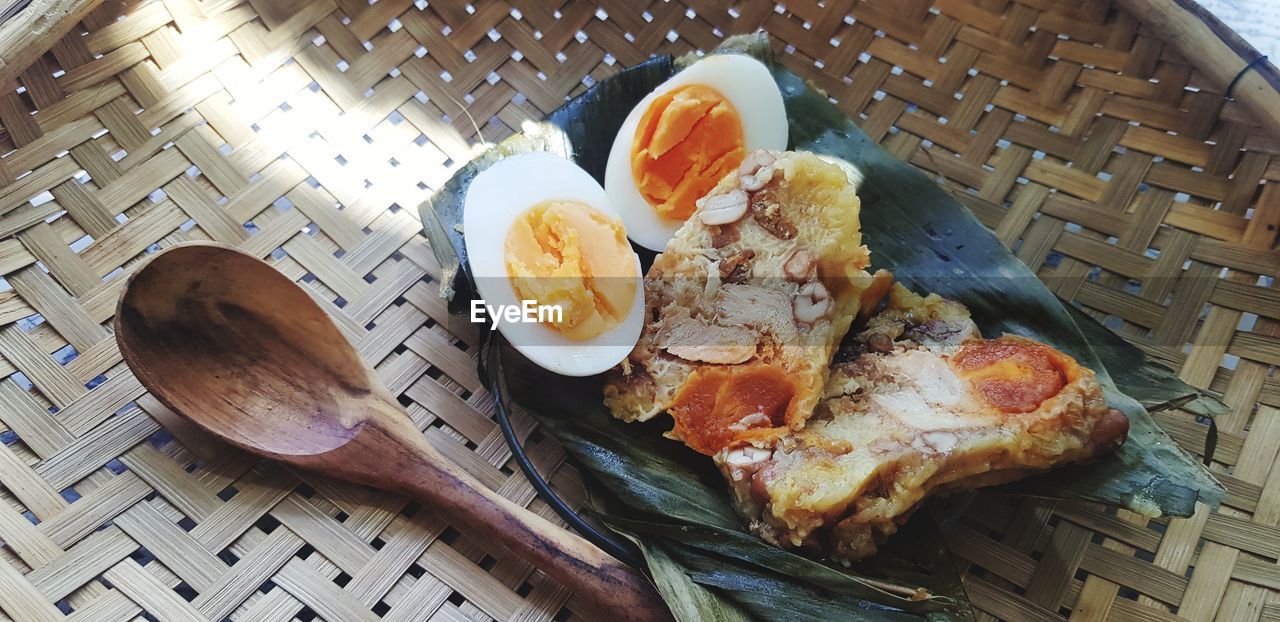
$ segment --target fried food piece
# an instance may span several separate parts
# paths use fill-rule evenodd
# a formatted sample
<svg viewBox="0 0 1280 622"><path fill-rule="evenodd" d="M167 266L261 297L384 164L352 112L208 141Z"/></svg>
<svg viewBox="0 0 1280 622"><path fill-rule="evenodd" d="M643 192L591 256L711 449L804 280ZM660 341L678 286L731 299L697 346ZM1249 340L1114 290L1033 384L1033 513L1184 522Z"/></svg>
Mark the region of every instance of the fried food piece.
<svg viewBox="0 0 1280 622"><path fill-rule="evenodd" d="M1108 408L1094 373L1051 346L1013 335L982 340L964 307L936 296L920 297L896 285L887 306L857 338L863 354L836 366L827 386L827 395L804 430L764 441L740 442L717 453L715 459L730 484L735 505L757 535L778 546L816 548L843 562L867 557L904 522L926 496L1013 481L1067 463L1089 460L1118 448L1127 436L1128 420L1118 411Z"/></svg>
<svg viewBox="0 0 1280 622"><path fill-rule="evenodd" d="M648 320L642 336L627 361L606 381L605 402L616 418L641 422L668 411L675 421L669 436L708 456L741 439L768 439L801 428L820 399L832 353L860 309L862 292L875 281L866 272L869 253L861 241L856 186L859 176L852 166L809 153L756 151L748 154L741 168L726 177L698 203L698 208L656 259L645 280Z"/></svg>

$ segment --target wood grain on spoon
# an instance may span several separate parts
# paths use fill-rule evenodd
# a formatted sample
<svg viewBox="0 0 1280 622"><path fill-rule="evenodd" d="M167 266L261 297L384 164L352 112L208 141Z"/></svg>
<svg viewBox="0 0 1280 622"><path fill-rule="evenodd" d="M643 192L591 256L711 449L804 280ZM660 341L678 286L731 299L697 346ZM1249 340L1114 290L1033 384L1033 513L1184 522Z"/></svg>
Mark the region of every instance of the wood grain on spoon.
<svg viewBox="0 0 1280 622"><path fill-rule="evenodd" d="M646 579L598 548L491 491L427 444L414 424L317 303L296 284L264 262L231 247L214 243L190 243L167 248L134 274L122 295L116 317L116 336L125 361L144 386L170 408L228 442L258 454L346 480L404 493L450 514L455 520L475 527L580 594L600 610L623 620L667 620L671 615Z"/></svg>

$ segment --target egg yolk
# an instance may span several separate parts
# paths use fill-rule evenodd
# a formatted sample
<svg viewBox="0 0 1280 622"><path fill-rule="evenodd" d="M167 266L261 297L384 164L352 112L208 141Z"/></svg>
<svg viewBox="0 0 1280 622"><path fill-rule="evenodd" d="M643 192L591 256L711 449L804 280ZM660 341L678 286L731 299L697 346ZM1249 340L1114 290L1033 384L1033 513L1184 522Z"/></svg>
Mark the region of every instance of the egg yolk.
<svg viewBox="0 0 1280 622"><path fill-rule="evenodd" d="M782 367L756 363L736 366L706 366L694 370L680 389L669 411L675 422L673 432L691 448L707 455L713 455L733 441L741 439L776 437L786 430L788 414L793 408L796 389ZM748 428L734 428L748 417L760 418L760 425Z"/></svg>
<svg viewBox="0 0 1280 622"><path fill-rule="evenodd" d="M705 195L727 174L742 163L745 154L742 123L737 110L720 92L703 85L688 85L667 92L656 98L645 112L636 130L631 157L633 178L642 196L662 218L684 220L694 212L696 200Z"/></svg>
<svg viewBox="0 0 1280 622"><path fill-rule="evenodd" d="M631 309L637 289L635 260L620 222L585 204L565 201L550 201L535 206L517 216L507 233L504 250L505 265L514 290L520 299L560 307L560 321L547 323L570 339L583 340L598 336L617 326Z"/></svg>
<svg viewBox="0 0 1280 622"><path fill-rule="evenodd" d="M1042 402L1058 394L1067 382L1058 360L1062 355L1042 344L1018 340L991 340L966 344L953 359L962 374L991 405L1007 413L1027 413L1036 410Z"/></svg>

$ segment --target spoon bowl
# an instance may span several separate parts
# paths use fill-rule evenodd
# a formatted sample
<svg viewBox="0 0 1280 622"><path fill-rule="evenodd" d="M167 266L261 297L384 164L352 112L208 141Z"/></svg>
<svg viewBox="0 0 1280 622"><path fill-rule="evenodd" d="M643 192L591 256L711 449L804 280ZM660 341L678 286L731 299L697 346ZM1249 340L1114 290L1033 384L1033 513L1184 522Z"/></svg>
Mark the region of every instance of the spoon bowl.
<svg viewBox="0 0 1280 622"><path fill-rule="evenodd" d="M180 413L199 413L197 422L215 435L250 451L276 458L320 455L342 447L359 433L368 416L362 402L384 391L334 324L310 296L282 274L250 256L217 246L191 244L160 254L134 276L118 307L117 337L126 359L146 361L134 371L142 383L159 399ZM298 424L299 413L305 413L306 426Z"/></svg>
<svg viewBox="0 0 1280 622"><path fill-rule="evenodd" d="M496 541L584 596L599 612L623 620L670 620L669 612L645 578L581 538L559 528L490 490L426 443L420 431L314 298L291 280L260 259L221 243L202 242L177 245L157 254L130 278L116 313L116 336L124 359L140 382L161 402L223 440L257 454L342 479L407 494L453 517L457 523L483 529L484 538Z"/></svg>

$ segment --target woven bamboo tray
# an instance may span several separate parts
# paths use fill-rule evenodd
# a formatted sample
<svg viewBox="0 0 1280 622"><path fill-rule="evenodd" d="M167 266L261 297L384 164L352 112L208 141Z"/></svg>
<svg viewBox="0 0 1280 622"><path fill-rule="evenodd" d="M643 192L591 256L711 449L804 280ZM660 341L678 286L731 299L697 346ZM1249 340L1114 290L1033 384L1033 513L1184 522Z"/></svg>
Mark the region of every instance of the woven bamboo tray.
<svg viewBox="0 0 1280 622"><path fill-rule="evenodd" d="M472 154L471 144L503 137L595 82L650 55L712 48L725 35L765 27L776 39L781 60L822 88L892 152L928 171L955 193L1063 297L1079 304L1196 385L1221 392L1233 412L1220 421L1214 468L1231 493L1221 510L1168 521L1085 504L986 495L948 536L970 596L984 616L1014 620L1103 619L1280 620L1280 398L1280 295L1274 282L1280 267L1280 134L1263 107L1223 99L1227 66L1208 62L1201 70L1132 15L1103 1L1045 0L828 0L824 6L719 0L663 2L465 2L391 0L108 1L85 15L45 56L24 47L0 64L5 77L30 63L0 102L0 515L0 620L485 620L596 620L603 616L468 525L452 524L407 500L286 470L217 444L147 395L122 362L108 326L123 278L151 251L185 240L212 239L238 245L302 282L325 304L435 445L501 494L552 517L512 463L475 370L474 335L450 321L435 291L439 268L419 229L415 206ZM581 502L581 488L561 449L517 418L534 460L570 501ZM1188 450L1201 450L1208 426L1170 410L1156 416ZM1255 73L1238 85L1265 96L1267 83Z"/></svg>

